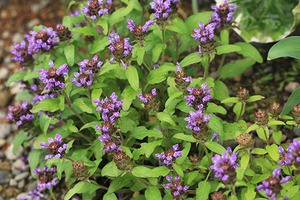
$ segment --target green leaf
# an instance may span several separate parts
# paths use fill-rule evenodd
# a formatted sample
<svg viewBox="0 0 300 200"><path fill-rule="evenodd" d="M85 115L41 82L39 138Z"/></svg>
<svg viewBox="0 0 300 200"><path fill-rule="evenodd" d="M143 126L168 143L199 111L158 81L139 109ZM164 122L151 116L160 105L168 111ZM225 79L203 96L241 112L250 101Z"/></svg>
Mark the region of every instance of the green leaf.
<svg viewBox="0 0 300 200"><path fill-rule="evenodd" d="M274 131L273 133L273 137L275 141L279 146L281 143L282 132L280 131Z"/></svg>
<svg viewBox="0 0 300 200"><path fill-rule="evenodd" d="M219 144L215 142L210 141L208 142L207 143L206 141L205 146L212 151L221 155L222 155L223 152L227 152L225 148Z"/></svg>
<svg viewBox="0 0 300 200"><path fill-rule="evenodd" d="M51 117L48 116L43 113L42 113L39 118L39 122L40 126L44 133L45 134L47 134L48 129L51 122Z"/></svg>
<svg viewBox="0 0 300 200"><path fill-rule="evenodd" d="M129 14L132 10L134 8L135 2L136 1L130 0L127 7L125 8L121 8L117 10L113 13L112 14L109 19L109 24L111 28L115 23L119 23L118 22L123 20L123 18Z"/></svg>
<svg viewBox="0 0 300 200"><path fill-rule="evenodd" d="M141 47L140 45L135 45L135 49L134 47L135 50L133 50L133 57L137 57L136 58L138 65L141 65L143 63L144 59L145 51L145 47Z"/></svg>
<svg viewBox="0 0 300 200"><path fill-rule="evenodd" d="M137 98L137 94L140 94L141 93L141 89L138 90L140 91L135 91L131 86L127 86L123 91L121 95L121 99L123 99L123 101L124 101L122 105L123 105L123 110L126 111L130 108L130 106L133 100Z"/></svg>
<svg viewBox="0 0 300 200"><path fill-rule="evenodd" d="M160 200L162 199L160 191L157 187L150 187L148 188L147 188L145 192L145 196L146 200Z"/></svg>
<svg viewBox="0 0 300 200"><path fill-rule="evenodd" d="M215 83L213 90L213 94L214 94L213 98L218 100L221 101L227 98L229 98L229 91L227 87L222 81L218 80L216 80L215 82L214 80L214 85Z"/></svg>
<svg viewBox="0 0 300 200"><path fill-rule="evenodd" d="M300 36L293 36L284 39L280 41L271 47L270 51L269 49L268 58L266 59L270 60L282 57L290 57L298 59L300 59Z"/></svg>
<svg viewBox="0 0 300 200"><path fill-rule="evenodd" d="M72 28L72 24L71 17L69 16L64 16L62 21L62 25L63 25L69 28L69 29Z"/></svg>
<svg viewBox="0 0 300 200"><path fill-rule="evenodd" d="M80 129L80 131L87 128L93 127L93 129L96 125L100 125L102 123L99 121L92 121L94 122L90 122L83 125Z"/></svg>
<svg viewBox="0 0 300 200"><path fill-rule="evenodd" d="M211 114L211 116L209 120L208 126L214 131L219 134L219 137L222 141L222 139L224 136L223 127L223 123L222 123L220 118L217 117L213 114Z"/></svg>
<svg viewBox="0 0 300 200"><path fill-rule="evenodd" d="M118 200L118 199L114 193L109 194L107 193L103 196L103 200Z"/></svg>
<svg viewBox="0 0 300 200"><path fill-rule="evenodd" d="M97 19L100 20L96 23L99 25L103 28L103 34L106 35L107 35L108 31L108 22L106 20L102 19Z"/></svg>
<svg viewBox="0 0 300 200"><path fill-rule="evenodd" d="M154 84L159 83L163 81L167 78L169 70L170 71L176 71L176 70L175 66L171 63L164 63L158 68L149 72L147 79L147 84Z"/></svg>
<svg viewBox="0 0 300 200"><path fill-rule="evenodd" d="M239 101L237 97L231 97L227 98L221 101L221 103L225 103L223 104L228 103L238 103Z"/></svg>
<svg viewBox="0 0 300 200"><path fill-rule="evenodd" d="M58 106L60 101L59 100L58 98L54 98L52 99L48 98L43 100L37 104L35 104L31 110L32 113L36 113L40 111L48 111L53 112L59 110L59 106Z"/></svg>
<svg viewBox="0 0 300 200"><path fill-rule="evenodd" d="M104 166L101 172L102 176L113 177L115 177L119 176L122 172L119 170L114 162L115 161L112 161L110 162Z"/></svg>
<svg viewBox="0 0 300 200"><path fill-rule="evenodd" d="M33 71L29 72L31 73L27 73L23 80L26 81L33 80L31 79L40 77L40 74L37 70L35 70Z"/></svg>
<svg viewBox="0 0 300 200"><path fill-rule="evenodd" d="M6 83L6 86L10 86L8 85L13 82L17 82L21 80L24 80L22 79L26 76L27 72L28 71L18 71L14 73L10 76L9 77Z"/></svg>
<svg viewBox="0 0 300 200"><path fill-rule="evenodd" d="M196 139L191 135L186 135L183 133L178 133L174 135L173 138L179 139L185 141L192 142L196 142Z"/></svg>
<svg viewBox="0 0 300 200"><path fill-rule="evenodd" d="M217 53L217 55L227 54L228 53L237 52L241 50L242 49L238 46L234 45L224 45L216 47Z"/></svg>
<svg viewBox="0 0 300 200"><path fill-rule="evenodd" d="M219 106L213 103L208 103L207 108L206 112L207 111L209 113L219 113L224 115L228 113L227 112L225 108L221 106Z"/></svg>
<svg viewBox="0 0 300 200"><path fill-rule="evenodd" d="M247 101L248 102L253 102L261 100L265 98L264 96L258 95L253 95L252 97L251 95Z"/></svg>
<svg viewBox="0 0 300 200"><path fill-rule="evenodd" d="M112 193L124 187L124 186L128 186L131 182L132 180L132 176L130 174L126 174L123 176L118 177L111 182L108 189L107 193Z"/></svg>
<svg viewBox="0 0 300 200"><path fill-rule="evenodd" d="M300 88L297 89L292 93L288 99L287 104L286 102L285 106L280 115L281 116L288 114L293 108L293 106L298 104L299 102L300 104Z"/></svg>
<svg viewBox="0 0 300 200"><path fill-rule="evenodd" d="M146 137L154 137L161 138L163 137L162 132L156 129L154 130L148 130L143 126L138 126L140 127L136 127L131 133L131 136L140 140L144 139Z"/></svg>
<svg viewBox="0 0 300 200"><path fill-rule="evenodd" d="M220 73L220 78L224 79L234 77L243 73L246 69L256 63L255 62L253 59L249 58L244 58L246 59L237 60L236 62L232 62L228 63L222 67L221 74Z"/></svg>
<svg viewBox="0 0 300 200"><path fill-rule="evenodd" d="M95 28L87 26L85 27L80 27L72 28L72 31L75 32L80 33L86 36L87 35L92 35L97 37L98 35L99 37L99 33L98 32Z"/></svg>
<svg viewBox="0 0 300 200"><path fill-rule="evenodd" d="M185 57L180 63L182 68L189 65L197 63L200 63L202 59L199 54L195 52L196 53L192 53Z"/></svg>
<svg viewBox="0 0 300 200"><path fill-rule="evenodd" d="M184 142L184 149L182 151L182 156L176 159L176 163L178 164L182 164L187 158L187 156L189 153L191 148L191 144L190 142L186 142L185 144Z"/></svg>
<svg viewBox="0 0 300 200"><path fill-rule="evenodd" d="M19 131L18 135L17 133L12 143L13 145L13 153L16 154L16 153L19 148L23 143L27 137L27 135L24 131L20 130L22 131Z"/></svg>
<svg viewBox="0 0 300 200"><path fill-rule="evenodd" d="M92 113L93 113L92 107L93 109L93 107L90 100L87 98L76 98L74 102L73 101L73 105L78 107L78 109L79 107L81 111L86 112L91 114Z"/></svg>
<svg viewBox="0 0 300 200"><path fill-rule="evenodd" d="M37 149L34 149L30 151L29 156L29 163L31 171L31 173L34 177L35 175L32 170L37 167L40 161L40 157L41 151Z"/></svg>
<svg viewBox="0 0 300 200"><path fill-rule="evenodd" d="M221 43L224 45L228 45L229 43L229 30L228 29L225 29L221 30L220 36L221 40Z"/></svg>
<svg viewBox="0 0 300 200"><path fill-rule="evenodd" d="M144 153L147 159L148 158L150 157L157 146L161 145L162 141L163 140L158 140L148 143L142 143L141 146L141 153Z"/></svg>
<svg viewBox="0 0 300 200"><path fill-rule="evenodd" d="M78 183L77 183L74 187L70 189L66 195L65 194L64 200L68 200L74 195L79 192L82 187L84 186L84 182L80 182Z"/></svg>
<svg viewBox="0 0 300 200"><path fill-rule="evenodd" d="M259 52L255 47L248 43L243 42L240 42L233 44L242 48L241 49L238 53L246 57L252 58L254 60L259 63L262 63L263 61L263 59Z"/></svg>
<svg viewBox="0 0 300 200"><path fill-rule="evenodd" d="M250 158L249 154L246 154L242 156L241 159L241 165L239 169L241 170L240 173L237 174L237 178L238 180L242 180L244 176L244 173L248 165Z"/></svg>
<svg viewBox="0 0 300 200"><path fill-rule="evenodd" d="M209 18L210 19L213 12L211 11L206 11L208 12L203 12L197 13L189 17L185 22L188 27L188 31L190 32L194 30L196 28L200 29L199 28L199 24L198 26L200 20L204 23L202 24L207 24L209 22Z"/></svg>
<svg viewBox="0 0 300 200"><path fill-rule="evenodd" d="M165 166L157 167L152 169L142 166L136 166L138 167L134 167L132 171L132 175L136 176L137 177L142 177L146 178L149 177L153 177L166 176L171 171Z"/></svg>
<svg viewBox="0 0 300 200"><path fill-rule="evenodd" d="M94 54L99 52L100 51L104 50L110 43L107 39L107 37L105 36L100 38L99 38L94 41L89 51L90 54Z"/></svg>
<svg viewBox="0 0 300 200"><path fill-rule="evenodd" d="M162 54L163 49L166 49L167 47L167 45L165 44L156 44L156 45L152 50L152 60L155 64L159 59L161 52Z"/></svg>
<svg viewBox="0 0 300 200"><path fill-rule="evenodd" d="M138 91L139 89L139 78L138 73L135 67L131 66L129 66L125 72L127 79L130 84L135 91Z"/></svg>
<svg viewBox="0 0 300 200"><path fill-rule="evenodd" d="M176 125L172 118L167 114L162 112L158 112L160 113L157 113L157 117L160 121L169 123L170 124L173 126L175 126Z"/></svg>
<svg viewBox="0 0 300 200"><path fill-rule="evenodd" d="M183 177L184 175L183 171L180 165L179 165L175 163L173 163L172 166L177 174L181 176L179 177Z"/></svg>
<svg viewBox="0 0 300 200"><path fill-rule="evenodd" d="M235 104L233 108L233 111L236 115L236 117L241 116L244 114L245 110L245 106L244 105L242 110L242 105L246 103L243 102L239 102Z"/></svg>
<svg viewBox="0 0 300 200"><path fill-rule="evenodd" d="M75 48L73 44L71 44L66 46L65 46L64 50L64 54L68 63L69 67L73 66L74 65L75 53Z"/></svg>
<svg viewBox="0 0 300 200"><path fill-rule="evenodd" d="M201 181L198 185L198 188L196 190L196 198L194 199L199 200L207 200L211 189L211 186L209 182L205 181Z"/></svg>
<svg viewBox="0 0 300 200"><path fill-rule="evenodd" d="M277 120L271 120L273 119L269 120L268 125L268 126L281 125L286 125L283 121Z"/></svg>
<svg viewBox="0 0 300 200"><path fill-rule="evenodd" d="M270 145L272 146L267 145L269 146L266 146L266 149L268 153L273 160L277 162L279 158L279 153L278 146L275 144Z"/></svg>
<svg viewBox="0 0 300 200"><path fill-rule="evenodd" d="M256 190L255 186L250 184L247 189L247 192L245 194L246 200L254 200L254 199L256 195L255 188Z"/></svg>
<svg viewBox="0 0 300 200"><path fill-rule="evenodd" d="M253 154L257 154L262 155L267 153L267 150L260 148L256 148L252 150L251 153Z"/></svg>

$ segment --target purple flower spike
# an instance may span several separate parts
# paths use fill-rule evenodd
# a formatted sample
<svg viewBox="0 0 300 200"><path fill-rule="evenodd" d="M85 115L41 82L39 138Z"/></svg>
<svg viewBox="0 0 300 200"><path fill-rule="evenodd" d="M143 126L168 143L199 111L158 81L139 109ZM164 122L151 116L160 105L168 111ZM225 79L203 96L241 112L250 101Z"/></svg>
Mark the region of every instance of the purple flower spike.
<svg viewBox="0 0 300 200"><path fill-rule="evenodd" d="M68 144L63 144L62 146L62 136L58 134L55 135L55 140L51 139L53 138L48 138L48 140L49 146L47 143L43 142L40 143L41 146L45 148L49 148L49 152L50 154L45 156L45 159L53 159L53 157L57 158L57 159L61 158L68 146Z"/></svg>
<svg viewBox="0 0 300 200"><path fill-rule="evenodd" d="M108 153L111 157L114 153L119 152L123 150L122 148L117 146L117 143L112 141L110 136L109 135L104 133L103 136L100 136L98 137L101 142L105 144L105 145L104 149L106 153Z"/></svg>
<svg viewBox="0 0 300 200"><path fill-rule="evenodd" d="M57 181L58 181L58 177L54 178L54 174L57 173L56 167L51 167L50 169L46 166L45 166L43 171L40 169L36 169L38 168L33 169L33 172L38 175L39 184L38 182L37 188L38 190L42 190L46 188L49 189L52 187L50 186L55 186Z"/></svg>
<svg viewBox="0 0 300 200"><path fill-rule="evenodd" d="M180 182L180 178L178 174L176 174L175 177L175 182L172 177L168 175L165 177L168 181L171 184L163 184L163 187L171 190L171 194L175 200L176 199L178 198L181 199L185 199L186 195L186 191L188 190L189 186L183 186L183 184L184 183Z"/></svg>
<svg viewBox="0 0 300 200"><path fill-rule="evenodd" d="M280 181L279 177L281 174L281 168L279 167L273 170L273 176L271 176L267 179L262 182L262 184L257 186L257 190L261 191L265 191L266 195L268 195L270 198L275 200L279 195L282 188L281 184L286 183L290 181L290 176L283 177Z"/></svg>
<svg viewBox="0 0 300 200"><path fill-rule="evenodd" d="M76 72L74 74L75 78L71 79L70 78L70 82L74 82L75 85L80 88L80 87L84 87L87 88L91 87L92 83L93 83L93 79L92 75L89 75L85 73L78 74L80 73Z"/></svg>
<svg viewBox="0 0 300 200"><path fill-rule="evenodd" d="M189 115L190 116L185 118L185 121L188 121L188 125L185 127L187 128L194 132L199 133L200 133L202 129L204 130L207 125L208 121L209 123L209 118L211 117L210 113L209 115L205 115L202 112L203 105L199 105L198 110L196 112L190 111Z"/></svg>
<svg viewBox="0 0 300 200"><path fill-rule="evenodd" d="M46 85L44 89L47 90L55 92L56 91L60 92L60 90L64 88L65 84L65 76L67 76L68 72L68 65L66 64L61 65L58 69L54 68L54 64L52 60L50 60L49 63L50 68L49 70L43 69L38 70L38 71L41 75L40 76L40 80Z"/></svg>
<svg viewBox="0 0 300 200"><path fill-rule="evenodd" d="M222 158L219 154L216 154L212 159L212 161L215 163L209 167L215 171L215 177L221 179L224 185L234 185L236 181L236 170L235 170L238 166L236 162L237 158L237 152L230 154L230 152L232 152L231 148L229 151L230 156L229 157L227 152L223 152L222 154Z"/></svg>
<svg viewBox="0 0 300 200"><path fill-rule="evenodd" d="M155 20L150 20L146 22L144 26L140 25L142 24L136 25L134 24L133 20L129 19L127 19L128 24L127 27L133 35L134 40L142 44L144 40L145 35L146 37L146 32L148 31L149 27L153 25L155 22Z"/></svg>
<svg viewBox="0 0 300 200"><path fill-rule="evenodd" d="M32 49L28 49L28 47L25 40L23 40L20 44L14 43L15 49L11 50L11 52L13 55L12 60L13 60L22 64L22 65L26 65L26 66L32 63L34 59L34 58L33 54Z"/></svg>
<svg viewBox="0 0 300 200"><path fill-rule="evenodd" d="M187 95L186 94L185 99L189 101L186 104L195 109L201 104L205 105L209 102L212 97L210 94L210 92L212 88L205 88L207 87L207 83L206 82L201 85L201 88L199 88L193 87L195 88L188 87L187 90L189 91L189 95Z"/></svg>
<svg viewBox="0 0 300 200"><path fill-rule="evenodd" d="M90 60L85 59L81 62L78 63L78 64L80 67L80 73L84 73L85 72L89 75L94 75L98 74L99 71L102 66L103 62L102 61L98 61L98 57L99 56L95 55L92 60L88 61Z"/></svg>
<svg viewBox="0 0 300 200"><path fill-rule="evenodd" d="M53 47L58 45L57 34L55 30L54 32L52 27L46 29L45 27L41 27L43 28L38 32L34 31L30 31L29 34L31 35L25 35L25 37L28 41L28 51L31 52L35 53L36 52L42 52L48 51Z"/></svg>
<svg viewBox="0 0 300 200"><path fill-rule="evenodd" d="M279 164L282 166L285 165L289 166L293 164L292 163L295 159L294 155L291 153L287 153L280 145L278 148L280 155L281 155L280 160L278 163Z"/></svg>
<svg viewBox="0 0 300 200"><path fill-rule="evenodd" d="M87 14L85 15L90 16L92 20L96 20L96 19L101 17L103 15L108 14L109 10L110 10L112 5L112 1L107 1L104 5L102 0L94 0L92 1L87 1L88 7L82 7L82 13Z"/></svg>
<svg viewBox="0 0 300 200"><path fill-rule="evenodd" d="M155 154L156 157L164 161L163 162L163 163L168 166L169 165L173 162L175 161L175 159L182 156L182 151L179 151L179 145L177 144L173 146L173 149L168 149L163 153L159 154Z"/></svg>
<svg viewBox="0 0 300 200"><path fill-rule="evenodd" d="M6 118L16 122L16 123L18 127L26 130L32 128L32 121L34 117L34 116L30 111L32 107L32 104L30 104L27 102L23 102L23 103L17 106L8 106L9 111L11 111L7 114Z"/></svg>
<svg viewBox="0 0 300 200"><path fill-rule="evenodd" d="M300 144L299 140L295 139L293 139L293 141L290 145L287 150L288 153L290 153L294 154L295 160L295 161L297 164L300 163Z"/></svg>
<svg viewBox="0 0 300 200"><path fill-rule="evenodd" d="M224 3L218 6L214 6L210 7L214 10L214 13L211 15L214 17L210 18L210 22L211 22L215 24L216 28L220 29L221 28L225 28L229 27L233 18L233 13L236 6L235 4L230 6L228 5L228 1L224 1Z"/></svg>
<svg viewBox="0 0 300 200"><path fill-rule="evenodd" d="M178 5L179 1L175 0L165 0L167 1L159 0L155 0L152 2L150 2L151 9L153 9L155 13L154 14L154 18L156 19L156 23L159 25L163 25L165 23L169 16L173 11L171 7L175 8L177 3Z"/></svg>

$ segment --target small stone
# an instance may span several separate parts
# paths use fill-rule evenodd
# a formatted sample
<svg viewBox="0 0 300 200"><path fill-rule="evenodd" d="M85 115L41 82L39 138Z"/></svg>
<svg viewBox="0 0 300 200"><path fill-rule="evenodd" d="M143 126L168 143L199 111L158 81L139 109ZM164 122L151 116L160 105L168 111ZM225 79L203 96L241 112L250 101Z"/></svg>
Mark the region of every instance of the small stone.
<svg viewBox="0 0 300 200"><path fill-rule="evenodd" d="M8 101L9 103L10 96L9 92L6 90L4 90L0 92L0 97L1 101L0 102L0 108L3 107L7 107Z"/></svg>
<svg viewBox="0 0 300 200"><path fill-rule="evenodd" d="M234 79L236 82L240 82L242 79L242 75L237 75L239 76L235 76Z"/></svg>
<svg viewBox="0 0 300 200"><path fill-rule="evenodd" d="M15 83L13 87L10 88L11 94L15 94L14 95L18 94L24 90L22 88L23 84L17 83Z"/></svg>
<svg viewBox="0 0 300 200"><path fill-rule="evenodd" d="M11 144L7 149L5 152L6 158L9 160L15 160L19 157L20 157L22 152L22 148L20 147L17 151L15 155L13 152L13 145Z"/></svg>
<svg viewBox="0 0 300 200"><path fill-rule="evenodd" d="M18 183L18 188L21 189L25 186L25 180L24 179L22 180Z"/></svg>
<svg viewBox="0 0 300 200"><path fill-rule="evenodd" d="M13 168L12 169L13 176L14 174L15 176L21 173L21 171L17 169Z"/></svg>
<svg viewBox="0 0 300 200"><path fill-rule="evenodd" d="M22 199L22 197L25 198L23 197L28 197L28 194L26 193L22 193L18 194L19 195L15 198L18 199Z"/></svg>
<svg viewBox="0 0 300 200"><path fill-rule="evenodd" d="M265 73L269 73L272 72L272 67L268 67L266 68L265 68L263 72Z"/></svg>
<svg viewBox="0 0 300 200"><path fill-rule="evenodd" d="M6 56L3 60L3 62L5 65L11 62L11 57L10 56Z"/></svg>
<svg viewBox="0 0 300 200"><path fill-rule="evenodd" d="M28 29L32 29L35 25L36 26L40 24L40 20L37 18L35 18L31 20L26 24L28 25L26 25Z"/></svg>
<svg viewBox="0 0 300 200"><path fill-rule="evenodd" d="M15 192L14 188L9 188L5 190L5 193L7 197L11 197L14 196Z"/></svg>
<svg viewBox="0 0 300 200"><path fill-rule="evenodd" d="M16 177L15 175L15 180L18 181L22 180L23 179L24 179L29 176L29 172L24 172L20 174L19 173Z"/></svg>
<svg viewBox="0 0 300 200"><path fill-rule="evenodd" d="M10 34L8 30L5 30L2 34L2 39L4 39L8 38L8 37Z"/></svg>
<svg viewBox="0 0 300 200"><path fill-rule="evenodd" d="M18 159L13 163L12 167L15 169L19 169L18 170L23 166L26 164L20 159Z"/></svg>
<svg viewBox="0 0 300 200"><path fill-rule="evenodd" d="M9 71L6 67L2 67L1 69L0 67L0 80L6 80L8 77Z"/></svg>
<svg viewBox="0 0 300 200"><path fill-rule="evenodd" d="M13 179L10 179L9 184L11 186L17 186L17 181Z"/></svg>
<svg viewBox="0 0 300 200"><path fill-rule="evenodd" d="M7 161L3 161L5 162L0 161L0 170L4 170L9 171L11 170L11 164Z"/></svg>
<svg viewBox="0 0 300 200"><path fill-rule="evenodd" d="M12 42L15 43L21 43L24 38L22 34L21 33L17 33L13 35Z"/></svg>
<svg viewBox="0 0 300 200"><path fill-rule="evenodd" d="M0 124L0 137L1 139L5 139L11 132L11 126L8 124ZM1 94L0 96L1 98Z"/></svg>
<svg viewBox="0 0 300 200"><path fill-rule="evenodd" d="M0 184L3 184L7 182L8 181L7 178L10 173L11 172L7 171L0 170Z"/></svg>
<svg viewBox="0 0 300 200"><path fill-rule="evenodd" d="M290 93L291 93L295 90L300 87L300 84L297 82L289 82L285 87L285 91L289 92Z"/></svg>
<svg viewBox="0 0 300 200"><path fill-rule="evenodd" d="M6 144L6 140L1 138L0 139L0 148L1 148Z"/></svg>

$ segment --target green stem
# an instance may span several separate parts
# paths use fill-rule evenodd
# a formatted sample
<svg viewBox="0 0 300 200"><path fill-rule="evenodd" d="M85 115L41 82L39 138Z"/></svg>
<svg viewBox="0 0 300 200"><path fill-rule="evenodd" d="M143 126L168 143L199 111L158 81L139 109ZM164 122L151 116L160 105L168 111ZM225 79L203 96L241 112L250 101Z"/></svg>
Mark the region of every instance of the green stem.
<svg viewBox="0 0 300 200"><path fill-rule="evenodd" d="M165 42L165 29L163 26L162 31L162 43L164 46ZM165 48L163 48L162 55L162 65L165 61Z"/></svg>
<svg viewBox="0 0 300 200"><path fill-rule="evenodd" d="M237 123L239 121L241 116L242 116L243 110L244 110L245 102L242 102L241 110L236 120Z"/></svg>
<svg viewBox="0 0 300 200"><path fill-rule="evenodd" d="M203 79L205 81L209 74L210 60L210 56L208 56L208 60L207 65L205 68Z"/></svg>
<svg viewBox="0 0 300 200"><path fill-rule="evenodd" d="M86 124L87 123L80 115L74 108L72 105L70 98L68 96L64 90L63 92L65 97L69 106L69 107L72 111L80 120L83 124Z"/></svg>
<svg viewBox="0 0 300 200"><path fill-rule="evenodd" d="M176 33L174 37L175 37L176 48L175 51L175 55L174 64L176 64L178 60L178 52L179 48L178 41L179 41Z"/></svg>
<svg viewBox="0 0 300 200"><path fill-rule="evenodd" d="M208 160L210 165L214 165L213 164L210 157L207 149L205 145L206 144L202 144L204 150L206 155L207 155Z"/></svg>
<svg viewBox="0 0 300 200"><path fill-rule="evenodd" d="M264 134L266 138L267 145L270 145L270 141L268 136L267 138L267 134L265 130L265 127L263 127Z"/></svg>
<svg viewBox="0 0 300 200"><path fill-rule="evenodd" d="M56 198L53 192L53 187L51 187L49 191L51 196L53 200L56 200Z"/></svg>
<svg viewBox="0 0 300 200"><path fill-rule="evenodd" d="M92 184L95 185L100 188L106 190L108 190L108 187L100 185L97 183L92 182L88 181Z"/></svg>
<svg viewBox="0 0 300 200"><path fill-rule="evenodd" d="M170 143L170 139L166 132L164 130L161 124L159 119L157 117L157 113L155 114L156 118L156 119L160 129L161 129L161 131L167 140L167 144L166 149L169 147Z"/></svg>
<svg viewBox="0 0 300 200"><path fill-rule="evenodd" d="M151 67L151 62L146 51L145 52L145 56L147 61L149 65L146 65L147 69L148 67L149 72L150 72L152 68Z"/></svg>
<svg viewBox="0 0 300 200"><path fill-rule="evenodd" d="M236 186L232 186L230 187L231 195L232 197L236 196L235 187Z"/></svg>
<svg viewBox="0 0 300 200"><path fill-rule="evenodd" d="M214 79L216 79L220 74L222 68L224 64L226 56L226 54L223 54L221 60L220 65L219 63L218 69L215 75Z"/></svg>
<svg viewBox="0 0 300 200"><path fill-rule="evenodd" d="M254 164L253 160L253 156L250 152L250 150L248 150L248 154L250 155L250 164L252 167L254 172L257 173L257 169L255 165Z"/></svg>
<svg viewBox="0 0 300 200"><path fill-rule="evenodd" d="M92 100L90 92L90 89L88 87L86 88L85 89L87 96L90 100L91 102Z"/></svg>
<svg viewBox="0 0 300 200"><path fill-rule="evenodd" d="M74 159L73 161L72 159L65 156L64 155L64 159L65 159L71 162L72 163L74 163Z"/></svg>
<svg viewBox="0 0 300 200"><path fill-rule="evenodd" d="M93 142L90 138L79 132L76 132L76 134L77 134L81 137L87 140L88 142L93 143Z"/></svg>
<svg viewBox="0 0 300 200"><path fill-rule="evenodd" d="M194 14L198 13L198 4L197 0L192 0L192 6L193 14Z"/></svg>

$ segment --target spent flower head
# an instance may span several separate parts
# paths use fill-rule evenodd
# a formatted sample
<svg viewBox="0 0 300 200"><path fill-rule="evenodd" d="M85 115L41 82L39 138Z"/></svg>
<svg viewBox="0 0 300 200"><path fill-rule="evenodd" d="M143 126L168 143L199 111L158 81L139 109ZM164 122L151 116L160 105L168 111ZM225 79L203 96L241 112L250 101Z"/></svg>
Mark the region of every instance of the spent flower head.
<svg viewBox="0 0 300 200"><path fill-rule="evenodd" d="M72 37L71 31L68 29L69 28L60 24L57 24L56 29L57 35L59 38L61 43L62 42L69 41Z"/></svg>
<svg viewBox="0 0 300 200"><path fill-rule="evenodd" d="M44 142L40 142L40 145L45 148L49 148L49 152L50 154L45 156L45 159L53 159L53 157L57 158L57 159L61 158L66 149L67 149L68 145L69 144L61 144L63 143L62 138L62 136L58 134L55 135L55 140L51 139L53 138L48 138L48 144Z"/></svg>

